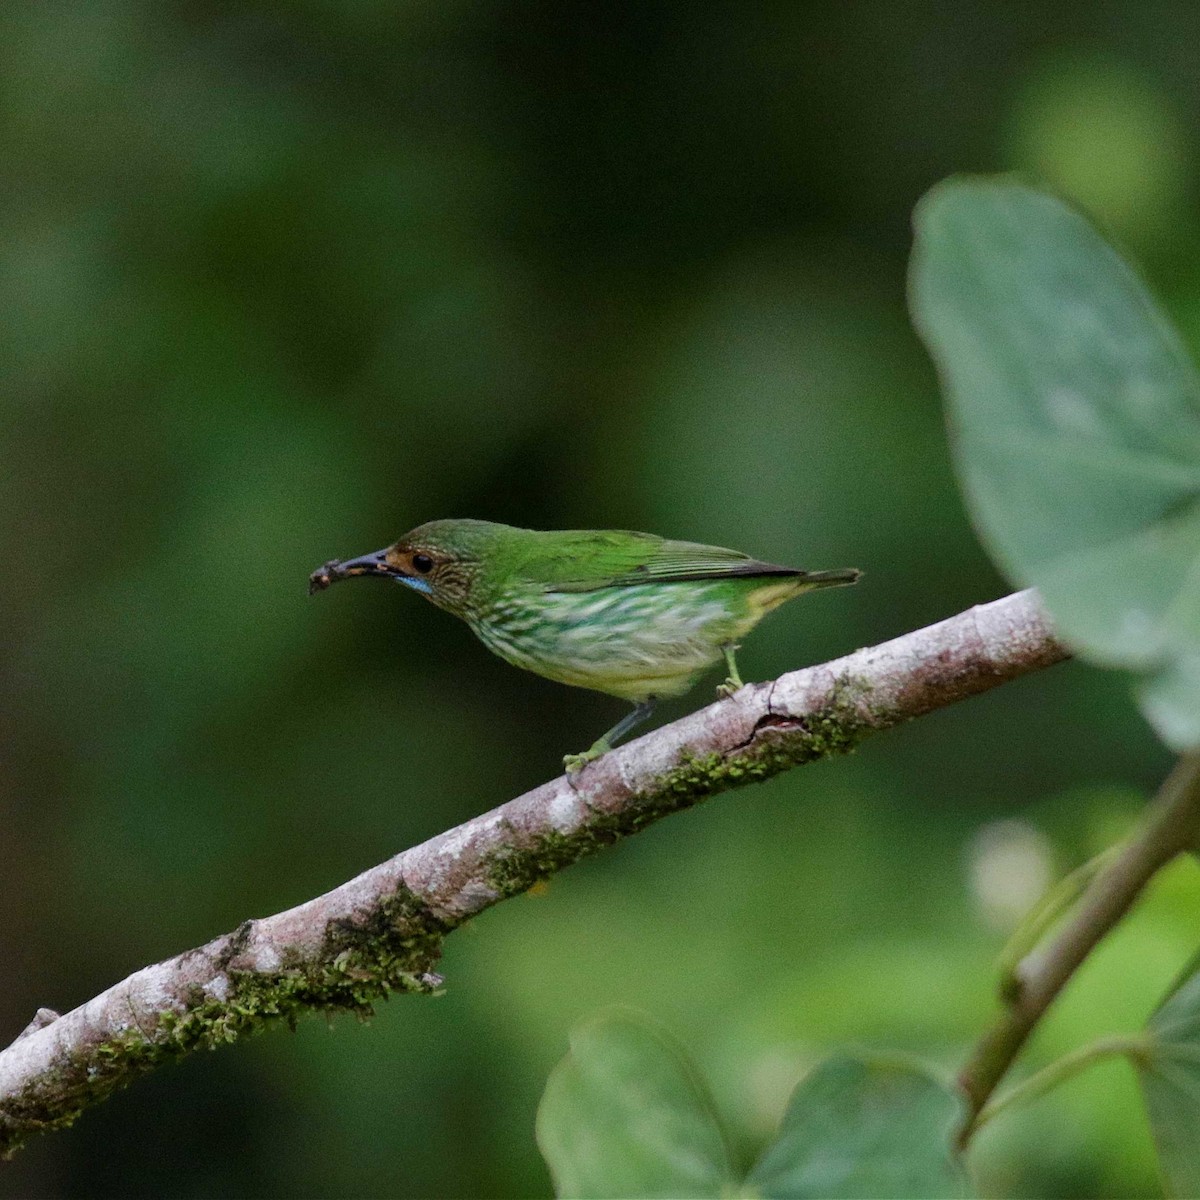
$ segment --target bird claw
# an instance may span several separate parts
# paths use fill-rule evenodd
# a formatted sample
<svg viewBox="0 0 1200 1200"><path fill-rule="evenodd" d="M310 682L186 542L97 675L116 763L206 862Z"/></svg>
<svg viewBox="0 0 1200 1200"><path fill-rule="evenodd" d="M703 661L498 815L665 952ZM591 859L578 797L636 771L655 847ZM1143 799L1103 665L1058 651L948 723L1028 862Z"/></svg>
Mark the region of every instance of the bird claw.
<svg viewBox="0 0 1200 1200"><path fill-rule="evenodd" d="M729 677L715 689L719 698L727 698L731 697L745 685L741 680L735 680Z"/></svg>
<svg viewBox="0 0 1200 1200"><path fill-rule="evenodd" d="M575 774L582 770L587 764L600 757L605 751L593 748L581 753L564 755L563 764L567 774Z"/></svg>

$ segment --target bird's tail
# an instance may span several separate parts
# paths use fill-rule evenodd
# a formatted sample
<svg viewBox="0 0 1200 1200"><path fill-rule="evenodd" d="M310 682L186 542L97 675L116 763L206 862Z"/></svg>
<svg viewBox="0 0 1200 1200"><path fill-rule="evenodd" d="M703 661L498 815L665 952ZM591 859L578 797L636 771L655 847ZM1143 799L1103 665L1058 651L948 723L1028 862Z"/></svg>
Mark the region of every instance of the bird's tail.
<svg viewBox="0 0 1200 1200"><path fill-rule="evenodd" d="M849 568L811 572L803 572L796 577L797 582L806 590L854 584L860 579L863 573L857 569Z"/></svg>
<svg viewBox="0 0 1200 1200"><path fill-rule="evenodd" d="M810 591L828 587L843 586L855 583L863 573L856 569L839 569L826 571L808 572L798 571L785 577L763 580L751 595L751 602L757 609L760 617L783 603Z"/></svg>

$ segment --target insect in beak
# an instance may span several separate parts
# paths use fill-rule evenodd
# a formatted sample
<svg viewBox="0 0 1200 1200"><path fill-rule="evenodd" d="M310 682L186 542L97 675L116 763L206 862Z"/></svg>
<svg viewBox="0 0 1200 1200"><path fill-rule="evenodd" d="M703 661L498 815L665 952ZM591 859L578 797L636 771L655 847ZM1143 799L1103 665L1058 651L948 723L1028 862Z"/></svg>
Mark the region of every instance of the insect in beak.
<svg viewBox="0 0 1200 1200"><path fill-rule="evenodd" d="M335 559L324 564L312 573L309 580L309 595L314 594L327 588L336 582L360 576L377 576L389 578L403 577L404 573L387 562L387 550L381 550L373 553L343 561Z"/></svg>

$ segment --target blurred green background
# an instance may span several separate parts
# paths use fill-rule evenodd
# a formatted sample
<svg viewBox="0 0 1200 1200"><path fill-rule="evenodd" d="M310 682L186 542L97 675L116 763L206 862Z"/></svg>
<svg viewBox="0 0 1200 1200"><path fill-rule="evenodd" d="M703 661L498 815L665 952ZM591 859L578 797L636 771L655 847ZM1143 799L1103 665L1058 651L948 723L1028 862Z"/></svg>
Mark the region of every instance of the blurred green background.
<svg viewBox="0 0 1200 1200"><path fill-rule="evenodd" d="M1022 168L1079 200L1142 264L1192 344L1200 347L1200 239L1196 236L1200 10L1177 4L591 3L336 0L236 3L17 2L0 9L0 562L0 848L0 1043L16 1035L40 1004L69 1009L136 968L308 897L543 780L623 711L618 703L506 668L448 616L393 588L360 584L308 601L305 577L323 559L375 549L427 518L468 515L542 527L629 527L735 546L771 560L867 570L864 585L785 608L741 652L746 678L763 678L895 635L1006 591L970 532L950 471L935 380L903 310L910 208L926 187L952 171ZM992 1012L993 955L1042 884L1120 835L1169 764L1116 678L1072 663L878 738L851 759L824 763L678 816L478 919L448 942L443 998L395 998L367 1026L319 1019L160 1071L0 1169L3 1196L529 1196L549 1193L531 1131L538 1094L573 1022L611 1000L637 1004L672 1026L701 1061L748 1158L763 1142L802 1071L837 1044L911 1048L953 1069ZM980 1138L975 1162L988 1195L1143 1196L1156 1189L1149 1139L1131 1078L1119 1063L1094 1072ZM1194 945L1200 873L1181 863L1093 961L1032 1047L1033 1065L1099 1031L1136 1027Z"/></svg>

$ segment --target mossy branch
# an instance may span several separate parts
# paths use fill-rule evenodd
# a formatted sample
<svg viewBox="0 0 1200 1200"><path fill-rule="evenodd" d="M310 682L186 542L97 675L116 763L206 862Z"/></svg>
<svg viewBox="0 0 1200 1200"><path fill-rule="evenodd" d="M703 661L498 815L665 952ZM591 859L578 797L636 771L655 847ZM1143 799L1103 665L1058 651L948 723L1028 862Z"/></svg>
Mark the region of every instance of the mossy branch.
<svg viewBox="0 0 1200 1200"><path fill-rule="evenodd" d="M1066 658L1033 593L1027 591L978 607L927 628L834 661L752 686L606 755L574 778L561 777L381 864L321 897L275 916L243 923L236 931L137 973L62 1017L46 1009L0 1056L0 1155L8 1156L33 1133L68 1125L86 1108L166 1060L233 1041L278 1019L290 1022L309 1010L365 1011L392 991L429 992L443 982L434 972L444 936L474 915L583 857L707 797L852 748L864 737Z"/></svg>

